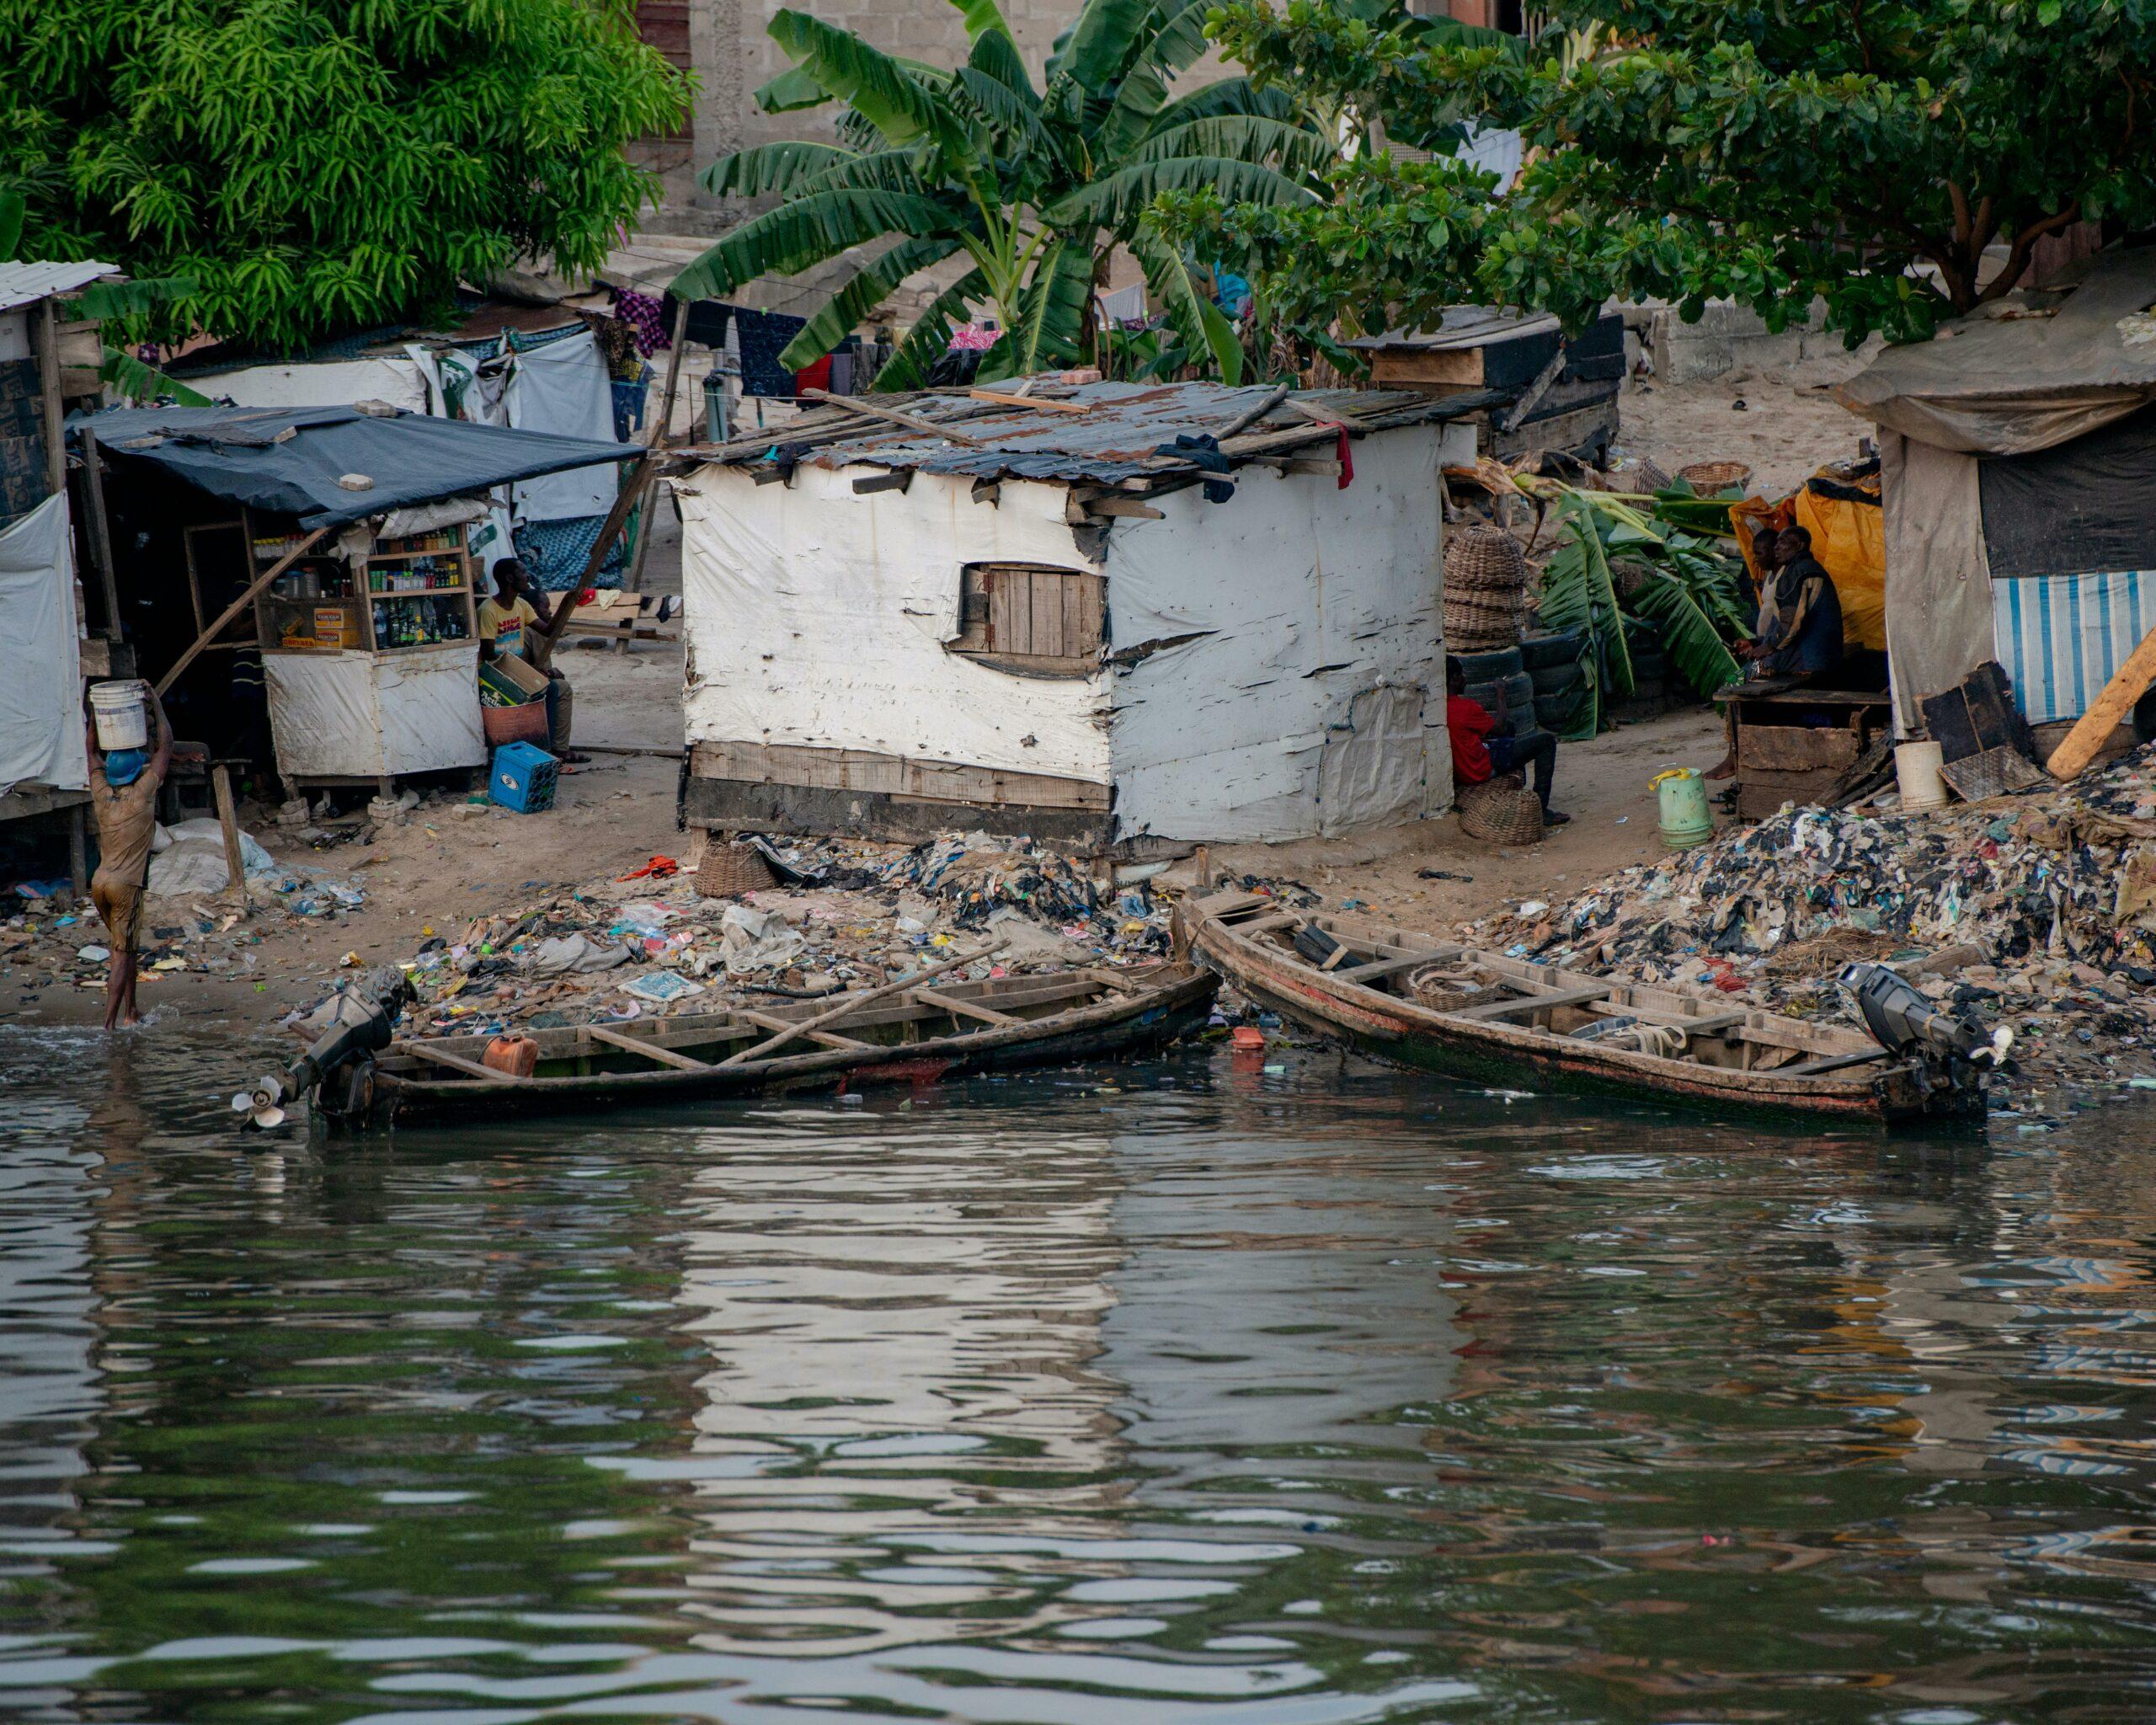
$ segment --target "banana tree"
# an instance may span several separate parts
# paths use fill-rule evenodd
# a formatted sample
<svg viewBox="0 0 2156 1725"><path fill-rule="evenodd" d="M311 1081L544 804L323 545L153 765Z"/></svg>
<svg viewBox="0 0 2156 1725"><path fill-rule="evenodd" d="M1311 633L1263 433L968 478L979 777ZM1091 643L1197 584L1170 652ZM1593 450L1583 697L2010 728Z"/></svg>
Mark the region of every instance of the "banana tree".
<svg viewBox="0 0 2156 1725"><path fill-rule="evenodd" d="M1091 0L1054 45L1037 90L995 0L958 0L971 44L965 65L947 70L895 58L802 11L779 11L768 29L797 65L756 94L769 112L842 103L836 144L788 142L755 147L721 158L702 178L712 193L783 200L732 231L674 280L681 298L721 296L759 275L797 275L857 247L888 246L849 278L779 357L796 369L828 352L909 275L962 257L967 266L912 327L878 380L882 388L916 387L946 348L953 323L986 309L1007 333L984 358L985 379L1020 375L1081 360L1091 344L1095 290L1117 245L1129 248L1185 351L1238 382L1242 348L1190 259L1152 228L1147 210L1162 192L1207 185L1238 201L1283 206L1311 201L1310 183L1336 148L1284 94L1232 77L1171 99L1170 84L1204 51L1205 0Z"/></svg>

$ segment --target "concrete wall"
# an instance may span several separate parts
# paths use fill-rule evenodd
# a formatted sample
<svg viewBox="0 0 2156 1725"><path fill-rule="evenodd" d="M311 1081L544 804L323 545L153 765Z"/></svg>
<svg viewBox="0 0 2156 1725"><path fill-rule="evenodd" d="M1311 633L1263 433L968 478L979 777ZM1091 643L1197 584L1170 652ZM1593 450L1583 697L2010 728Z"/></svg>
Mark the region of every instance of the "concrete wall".
<svg viewBox="0 0 2156 1725"><path fill-rule="evenodd" d="M1657 379L1680 385L1726 377L1769 376L1819 360L1853 360L1839 334L1824 328L1824 302L1815 302L1807 321L1792 323L1777 335L1752 311L1726 301L1710 303L1698 323L1686 323L1674 308L1656 308L1644 333Z"/></svg>

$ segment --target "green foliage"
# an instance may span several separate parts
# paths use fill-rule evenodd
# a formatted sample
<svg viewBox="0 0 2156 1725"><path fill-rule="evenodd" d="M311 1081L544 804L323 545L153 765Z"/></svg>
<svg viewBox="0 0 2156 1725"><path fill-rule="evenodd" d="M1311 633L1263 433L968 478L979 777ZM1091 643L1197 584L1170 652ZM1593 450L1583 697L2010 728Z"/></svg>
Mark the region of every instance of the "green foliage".
<svg viewBox="0 0 2156 1725"><path fill-rule="evenodd" d="M1088 0L1049 59L1043 88L1036 89L994 0L957 0L972 44L966 65L944 71L885 55L854 35L796 11L779 12L770 33L799 63L757 93L766 109L779 112L832 99L845 104L837 134L849 147L785 144L750 148L714 163L702 181L715 194L780 195L786 201L735 228L675 280L683 296L722 296L759 274L798 274L855 247L895 238L900 245L853 275L780 357L786 366L804 366L825 352L905 274L888 260L964 254L974 266L915 328L879 380L885 389L916 386L945 350L951 324L984 307L1009 332L983 360L986 380L1080 361L1094 352L1093 292L1117 244L1129 246L1166 312L1171 334L1143 363L1157 365L1170 350L1237 379L1243 348L1182 250L1150 231L1149 210L1161 195L1209 187L1275 209L1313 203L1310 176L1333 156L1330 138L1283 96L1237 78L1171 100L1171 85L1205 50L1197 0Z"/></svg>
<svg viewBox="0 0 2156 1725"><path fill-rule="evenodd" d="M1550 308L1577 328L1609 296L1669 298L1695 318L1709 297L1729 296L1780 328L1820 297L1852 346L1876 329L1897 340L1928 337L1939 317L1970 309L2012 286L2037 239L2088 217L2139 227L2156 222L2156 169L2146 136L2156 93L2156 9L2137 0L1790 0L1766 8L1716 0L1552 0L1546 33L1529 51L1358 0L1230 0L1208 14L1213 36L1264 88L1287 87L1404 141L1437 145L1470 118L1519 129L1532 153L1508 197L1454 158L1409 165L1381 152L1342 165L1321 206L1282 210L1190 191L1167 198L1170 231L1208 254L1241 259L1264 296L1286 296L1296 317L1338 317L1363 329L1427 322L1442 306L1472 300ZM1980 286L1977 261L1994 242L2009 248L2007 267Z"/></svg>
<svg viewBox="0 0 2156 1725"><path fill-rule="evenodd" d="M1707 541L1681 531L1666 529L1652 516L1609 494L1561 487L1556 491L1561 542L1543 570L1539 614L1545 628L1582 629L1588 644L1582 660L1588 692L1573 737L1591 737L1601 729L1604 696L1619 700L1634 692L1635 676L1624 626L1627 614L1654 625L1673 660L1695 691L1706 695L1738 679L1742 669L1726 642L1748 637L1750 619L1744 606L1738 565ZM1615 566L1622 559L1640 578L1621 588Z"/></svg>
<svg viewBox="0 0 2156 1725"><path fill-rule="evenodd" d="M21 194L28 209L21 248L39 257L109 259L137 278L191 277L196 291L159 307L149 320L168 337L201 328L274 351L446 305L459 281L481 282L520 257L574 271L594 269L648 200L650 179L622 155L627 141L678 123L689 86L637 36L622 0L0 0L0 194Z"/></svg>

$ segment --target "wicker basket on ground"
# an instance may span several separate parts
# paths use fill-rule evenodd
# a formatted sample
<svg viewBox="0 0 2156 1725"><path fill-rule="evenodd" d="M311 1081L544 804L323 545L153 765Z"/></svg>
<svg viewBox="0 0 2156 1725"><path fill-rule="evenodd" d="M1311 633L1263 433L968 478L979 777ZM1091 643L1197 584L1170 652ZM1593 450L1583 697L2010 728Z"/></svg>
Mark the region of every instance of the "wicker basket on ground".
<svg viewBox="0 0 2156 1725"><path fill-rule="evenodd" d="M707 846L695 873L695 885L698 896L708 899L728 898L773 886L776 879L767 861L755 846L739 842Z"/></svg>
<svg viewBox="0 0 2156 1725"><path fill-rule="evenodd" d="M1522 845L1539 842L1545 835L1540 800L1515 775L1502 775L1483 783L1460 788L1455 800L1462 830L1470 836L1489 843Z"/></svg>
<svg viewBox="0 0 2156 1725"><path fill-rule="evenodd" d="M1748 487L1753 471L1747 463L1730 459L1695 462L1679 468L1677 478L1688 483L1701 497L1710 497L1732 488L1742 490Z"/></svg>

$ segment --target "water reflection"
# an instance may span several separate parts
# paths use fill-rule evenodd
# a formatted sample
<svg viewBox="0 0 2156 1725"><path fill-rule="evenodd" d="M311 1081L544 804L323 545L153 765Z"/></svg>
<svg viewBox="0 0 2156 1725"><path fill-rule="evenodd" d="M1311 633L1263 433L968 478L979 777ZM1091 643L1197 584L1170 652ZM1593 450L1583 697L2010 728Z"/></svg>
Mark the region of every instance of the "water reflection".
<svg viewBox="0 0 2156 1725"><path fill-rule="evenodd" d="M1448 1087L1309 1057L1275 1076L1191 1060L841 1108L817 1100L783 1107L237 1155L216 1090L229 1052L141 1039L120 1050L0 1029L0 1709L29 1718L867 1718L1318 1725L1385 1719L2141 1719L2156 1667L2148 1535L2152 1158L2146 1124L2124 1114L1992 1150L1766 1132Z"/></svg>

